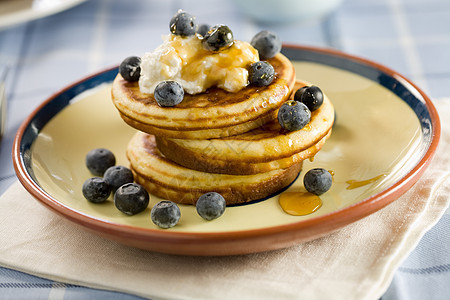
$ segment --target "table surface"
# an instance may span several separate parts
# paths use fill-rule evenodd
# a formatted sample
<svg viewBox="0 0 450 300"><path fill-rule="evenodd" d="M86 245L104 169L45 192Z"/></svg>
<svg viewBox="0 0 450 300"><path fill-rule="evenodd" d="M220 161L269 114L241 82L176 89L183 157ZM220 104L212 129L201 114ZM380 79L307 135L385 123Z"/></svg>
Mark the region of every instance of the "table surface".
<svg viewBox="0 0 450 300"><path fill-rule="evenodd" d="M320 19L287 23L269 24L258 23L245 16L233 2L212 0L206 1L91 0L66 11L44 18L17 25L0 31L0 65L5 64L9 66L9 75L6 83L8 116L5 131L0 147L0 195L16 180L11 159L11 152L14 135L21 123L39 103L63 87L91 73L118 64L125 56L140 55L157 47L160 42L159 36L168 31L168 23L172 15L181 7L197 17L200 23L224 23L234 30L235 38L248 41L256 33L265 28L277 33L284 43L333 48L378 62L399 72L413 81L435 101L450 95L450 0L345 0L332 14ZM430 230L396 272L392 282L382 299L448 299L450 295L450 232L448 227L450 217L448 209L437 225ZM80 298L139 299L135 296L65 284L36 277L6 268L0 268L0 298L43 299L51 298L76 299Z"/></svg>

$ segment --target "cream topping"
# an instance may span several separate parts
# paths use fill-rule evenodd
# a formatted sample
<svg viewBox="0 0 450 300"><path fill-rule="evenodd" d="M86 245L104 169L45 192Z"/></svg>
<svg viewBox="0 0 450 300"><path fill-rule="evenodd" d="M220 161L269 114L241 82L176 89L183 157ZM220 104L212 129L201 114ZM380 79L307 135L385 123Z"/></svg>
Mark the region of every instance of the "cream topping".
<svg viewBox="0 0 450 300"><path fill-rule="evenodd" d="M139 81L139 86L142 93L153 93L157 84L165 80L172 80L176 81L182 85L186 93L193 94L201 93L211 87L216 86L230 92L236 92L245 87L248 83L248 74L247 67L254 62L259 61L259 56L257 50L248 43L241 41L234 41L233 45L226 49L216 53L205 50L202 46L202 37L198 35L187 37L183 37L171 34L163 37L163 43L152 52L145 53L141 59L141 73Z"/></svg>

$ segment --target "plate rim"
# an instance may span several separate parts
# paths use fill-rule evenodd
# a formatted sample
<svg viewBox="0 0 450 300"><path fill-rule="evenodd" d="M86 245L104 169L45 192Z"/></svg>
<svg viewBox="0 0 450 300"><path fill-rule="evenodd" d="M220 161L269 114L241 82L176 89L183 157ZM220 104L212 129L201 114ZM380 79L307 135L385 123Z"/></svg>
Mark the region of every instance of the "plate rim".
<svg viewBox="0 0 450 300"><path fill-rule="evenodd" d="M429 97L418 87L403 75L385 66L365 58L360 57L333 49L290 44L283 44L283 48L321 53L355 61L381 71L394 78L400 78L406 82L421 95L430 117L432 132L431 141L424 155L416 165L398 181L382 191L354 204L323 215L291 223L263 228L217 232L182 232L138 227L111 222L93 217L78 211L71 209L45 192L31 176L26 168L20 146L26 130L38 113L42 109L61 94L91 79L114 70L118 66L110 67L83 78L58 91L38 105L20 126L14 140L12 153L14 169L19 180L26 190L43 205L69 220L107 238L122 242L130 238L137 239L134 246L141 248L147 243L155 243L147 250L176 254L199 255L228 255L252 253L283 248L305 241L311 240L328 234L344 226L366 217L391 203L412 187L421 176L430 163L436 151L439 142L441 129L440 121L437 111ZM185 248L169 249L165 246L184 244ZM234 245L235 248L221 249L216 247L227 244ZM279 243L266 243L274 238Z"/></svg>

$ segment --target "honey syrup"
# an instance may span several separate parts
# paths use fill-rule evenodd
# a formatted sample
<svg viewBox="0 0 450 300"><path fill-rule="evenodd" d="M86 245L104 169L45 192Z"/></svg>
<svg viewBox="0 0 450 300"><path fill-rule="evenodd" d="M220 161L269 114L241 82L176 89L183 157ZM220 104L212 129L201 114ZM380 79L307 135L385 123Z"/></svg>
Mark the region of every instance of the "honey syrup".
<svg viewBox="0 0 450 300"><path fill-rule="evenodd" d="M345 182L350 185L346 188L349 189L349 190L361 187L367 185L376 181L386 176L386 174L381 174L379 175L369 179L360 181L354 180L349 180Z"/></svg>
<svg viewBox="0 0 450 300"><path fill-rule="evenodd" d="M306 192L286 192L280 195L279 199L279 203L282 209L287 213L291 215L297 216L301 216L310 214L318 210L322 205L322 201L318 196L311 193L304 191Z"/></svg>

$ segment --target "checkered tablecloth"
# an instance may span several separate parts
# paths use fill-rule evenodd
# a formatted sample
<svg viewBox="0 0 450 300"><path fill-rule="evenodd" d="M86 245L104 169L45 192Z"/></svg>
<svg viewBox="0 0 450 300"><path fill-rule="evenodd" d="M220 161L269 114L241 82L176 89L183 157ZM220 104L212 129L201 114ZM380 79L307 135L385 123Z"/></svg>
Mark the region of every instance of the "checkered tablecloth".
<svg viewBox="0 0 450 300"><path fill-rule="evenodd" d="M0 31L0 65L8 65L9 71L6 83L6 93L8 101L8 117L0 148L0 195L16 180L11 159L11 152L14 135L22 121L45 99L63 87L91 73L117 64L126 56L139 55L156 47L160 42L159 36L168 30L168 21L178 8L186 9L203 22L211 24L224 23L234 29L235 38L248 41L259 30L268 29L278 33L283 42L333 48L363 57L385 65L403 74L417 84L435 101L450 96L450 2L445 0L345 0L333 14L321 20L311 20L305 23L273 24L262 24L254 22L241 13L232 1L202 1L91 0L71 9L45 18L18 25ZM413 252L397 271L389 288L382 299L450 299L450 216L448 210L436 226L426 234ZM0 299L139 299L135 296L75 286L39 278L10 269L0 268Z"/></svg>

